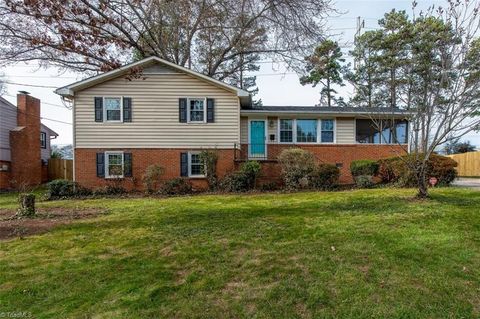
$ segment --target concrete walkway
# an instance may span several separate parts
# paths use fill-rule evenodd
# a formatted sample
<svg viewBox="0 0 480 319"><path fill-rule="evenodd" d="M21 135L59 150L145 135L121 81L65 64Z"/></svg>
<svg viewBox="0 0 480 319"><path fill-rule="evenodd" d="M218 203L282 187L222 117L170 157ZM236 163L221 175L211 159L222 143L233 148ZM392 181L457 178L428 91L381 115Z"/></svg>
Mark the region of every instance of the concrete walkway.
<svg viewBox="0 0 480 319"><path fill-rule="evenodd" d="M454 181L453 185L461 187L465 187L474 189L480 191L480 178L458 178Z"/></svg>

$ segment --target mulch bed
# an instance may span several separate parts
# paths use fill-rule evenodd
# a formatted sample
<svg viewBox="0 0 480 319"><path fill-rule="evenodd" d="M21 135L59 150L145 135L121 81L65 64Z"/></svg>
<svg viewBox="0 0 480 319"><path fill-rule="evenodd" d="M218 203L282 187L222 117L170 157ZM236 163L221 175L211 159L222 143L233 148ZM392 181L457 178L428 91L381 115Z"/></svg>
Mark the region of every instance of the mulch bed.
<svg viewBox="0 0 480 319"><path fill-rule="evenodd" d="M18 237L22 238L28 236L45 233L59 225L69 224L78 220L92 218L106 213L104 211L100 211L97 209L81 209L50 208L46 209L37 209L36 215L31 218L17 218L15 210L0 209L0 240L4 240Z"/></svg>

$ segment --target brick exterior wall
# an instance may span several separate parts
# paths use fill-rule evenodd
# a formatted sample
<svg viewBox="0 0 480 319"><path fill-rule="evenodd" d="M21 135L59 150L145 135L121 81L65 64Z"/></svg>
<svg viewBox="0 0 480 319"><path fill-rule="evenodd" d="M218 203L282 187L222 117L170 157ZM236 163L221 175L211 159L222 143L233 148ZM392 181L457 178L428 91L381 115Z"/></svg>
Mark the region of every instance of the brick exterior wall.
<svg viewBox="0 0 480 319"><path fill-rule="evenodd" d="M17 106L18 110L17 119L17 125L21 128L10 131L11 159L11 182L14 187L33 186L41 184L42 180L42 169L40 145L40 100L28 95L22 94L17 95Z"/></svg>
<svg viewBox="0 0 480 319"><path fill-rule="evenodd" d="M355 160L367 159L376 160L405 154L404 148L398 145L368 145L364 144L326 145L310 145L268 144L267 148L268 158L272 160L263 162L260 180L260 183L269 182L281 182L280 173L281 175L281 168L276 159L283 149L298 147L312 152L319 163L340 164L340 184L351 184L354 182L350 172L350 163ZM242 143L242 154L247 154L248 145Z"/></svg>
<svg viewBox="0 0 480 319"><path fill-rule="evenodd" d="M93 189L105 186L114 181L103 178L96 177L96 153L108 151L120 151L132 153L132 178L124 178L121 185L128 190L143 190L142 177L147 167L155 164L160 165L165 168L164 180L168 180L180 177L180 153L191 151L201 151L197 149L97 149L82 149L77 148L74 152L74 171L75 181L81 185ZM219 159L217 165L217 173L220 178L226 174L233 171L235 166L234 153L234 149L219 149ZM208 185L205 178L189 178L195 190L206 189Z"/></svg>
<svg viewBox="0 0 480 319"><path fill-rule="evenodd" d="M143 190L142 177L148 165L158 164L165 168L164 180L180 177L180 152L199 151L194 149L75 149L75 180L81 185L93 189L108 185L113 181L103 178L96 177L96 153L108 151L122 151L132 153L132 178L126 178L121 182L123 187L129 190ZM370 145L354 144L352 145L305 145L297 146L312 152L319 163L341 164L340 183L345 184L354 183L349 169L351 161L362 159L370 159L374 160L396 156L404 152L399 145ZM217 173L220 178L238 168L243 161L235 161L234 149L219 149L219 160L217 164ZM281 184L281 168L276 160L262 161L262 169L259 183L275 182ZM269 158L274 158L272 154L280 154L281 150L292 147L291 145L269 144L268 149ZM206 178L189 178L195 189L200 190L207 188Z"/></svg>

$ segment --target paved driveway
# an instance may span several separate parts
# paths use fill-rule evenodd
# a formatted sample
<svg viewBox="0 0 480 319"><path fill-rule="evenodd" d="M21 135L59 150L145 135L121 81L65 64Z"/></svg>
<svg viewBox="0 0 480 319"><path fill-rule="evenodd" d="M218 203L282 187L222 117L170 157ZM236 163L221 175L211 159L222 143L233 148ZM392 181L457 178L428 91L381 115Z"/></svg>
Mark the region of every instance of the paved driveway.
<svg viewBox="0 0 480 319"><path fill-rule="evenodd" d="M458 178L453 184L456 186L472 188L480 191L480 178Z"/></svg>

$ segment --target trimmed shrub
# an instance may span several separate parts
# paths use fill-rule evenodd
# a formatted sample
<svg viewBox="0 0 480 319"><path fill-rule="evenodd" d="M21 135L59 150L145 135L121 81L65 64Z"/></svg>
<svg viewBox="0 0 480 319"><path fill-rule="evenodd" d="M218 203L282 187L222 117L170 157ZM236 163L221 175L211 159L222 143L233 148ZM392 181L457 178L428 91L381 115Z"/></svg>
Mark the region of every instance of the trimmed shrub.
<svg viewBox="0 0 480 319"><path fill-rule="evenodd" d="M284 180L285 186L288 190L293 190L308 187L308 179L315 169L315 160L313 154L305 150L298 148L290 148L282 151L279 156L278 159L282 169L282 176Z"/></svg>
<svg viewBox="0 0 480 319"><path fill-rule="evenodd" d="M221 180L220 185L221 190L225 191L226 192L244 192L249 190L248 185L247 187L248 184L244 175L239 172L234 172L232 173L227 175Z"/></svg>
<svg viewBox="0 0 480 319"><path fill-rule="evenodd" d="M119 185L114 183L115 184L110 184L106 186L99 188L98 188L93 191L93 195L95 196L114 195L121 195L126 193L127 192L125 188Z"/></svg>
<svg viewBox="0 0 480 319"><path fill-rule="evenodd" d="M58 179L52 181L47 184L48 192L48 198L50 199L65 198L79 196L88 196L92 194L92 191L89 189L81 186L72 181L62 179Z"/></svg>
<svg viewBox="0 0 480 319"><path fill-rule="evenodd" d="M268 191L275 191L279 189L279 185L277 183L273 182L266 182L268 183L264 183L259 186L260 190L263 191L267 192Z"/></svg>
<svg viewBox="0 0 480 319"><path fill-rule="evenodd" d="M49 198L54 198L69 197L74 196L74 189L75 183L72 181L61 179L57 179L52 181L47 184L48 190L48 194Z"/></svg>
<svg viewBox="0 0 480 319"><path fill-rule="evenodd" d="M457 162L451 158L434 154L430 156L429 163L429 168L427 178L431 177L435 177L439 180L437 185L442 186L448 186L455 180L457 176L457 172L455 168L459 165Z"/></svg>
<svg viewBox="0 0 480 319"><path fill-rule="evenodd" d="M241 165L239 171L232 173L228 175L221 181L220 185L221 189L227 192L244 192L253 189L255 186L256 180L260 172L261 166L259 162L255 161L247 161Z"/></svg>
<svg viewBox="0 0 480 319"><path fill-rule="evenodd" d="M152 193L159 190L159 188L161 184L161 178L164 174L165 170L162 166L158 165L152 165L148 166L145 172L142 177L143 183L145 188L148 193Z"/></svg>
<svg viewBox="0 0 480 319"><path fill-rule="evenodd" d="M176 179L169 180L165 182L161 190L161 193L167 195L182 195L189 194L193 192L193 190L192 186L188 180L184 178L174 178Z"/></svg>
<svg viewBox="0 0 480 319"><path fill-rule="evenodd" d="M383 183L395 184L401 187L417 187L417 179L414 172L409 168L414 166L415 156L412 154L402 156L401 158L397 157L381 160L379 162L380 166L379 175ZM448 186L454 181L457 175L455 168L457 164L453 159L435 154L432 154L427 163L427 168L426 179L433 177L437 177L439 186Z"/></svg>
<svg viewBox="0 0 480 319"><path fill-rule="evenodd" d="M311 187L322 190L329 190L333 189L338 186L338 182L340 174L339 168L334 165L330 164L319 164L310 175L310 179Z"/></svg>
<svg viewBox="0 0 480 319"><path fill-rule="evenodd" d="M374 186L373 177L370 175L361 175L357 176L354 176L355 184L360 188L370 188Z"/></svg>
<svg viewBox="0 0 480 319"><path fill-rule="evenodd" d="M239 172L245 176L245 180L248 189L253 189L255 186L256 180L259 174L261 169L261 164L257 161L247 161L241 165L240 168Z"/></svg>
<svg viewBox="0 0 480 319"><path fill-rule="evenodd" d="M378 172L379 167L379 163L377 161L371 160L355 160L357 161L352 161L350 165L350 169L352 176L375 176Z"/></svg>

